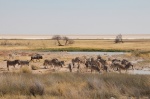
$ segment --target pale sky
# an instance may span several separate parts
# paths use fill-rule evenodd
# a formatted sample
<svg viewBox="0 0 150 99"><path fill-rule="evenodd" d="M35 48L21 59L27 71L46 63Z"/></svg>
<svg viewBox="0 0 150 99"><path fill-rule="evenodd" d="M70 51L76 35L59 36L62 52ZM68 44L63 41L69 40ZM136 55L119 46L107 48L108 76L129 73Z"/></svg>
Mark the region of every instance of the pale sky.
<svg viewBox="0 0 150 99"><path fill-rule="evenodd" d="M52 35L56 34L65 35L89 35L112 34L150 34L150 0L0 0L0 34L15 34L20 35L24 34L39 35Z"/></svg>

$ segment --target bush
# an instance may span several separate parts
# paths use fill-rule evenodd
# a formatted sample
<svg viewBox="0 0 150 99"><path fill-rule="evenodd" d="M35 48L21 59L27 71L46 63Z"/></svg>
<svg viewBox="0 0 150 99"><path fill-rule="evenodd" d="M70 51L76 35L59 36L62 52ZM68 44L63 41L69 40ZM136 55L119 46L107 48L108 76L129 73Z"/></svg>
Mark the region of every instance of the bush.
<svg viewBox="0 0 150 99"><path fill-rule="evenodd" d="M143 97L147 97L144 99L149 99L150 91L150 76L148 75L138 75L120 74L116 74L112 73L101 75L98 73L93 74L67 73L62 73L40 74L33 74L25 73L17 74L12 73L8 73L4 74L0 74L0 79L1 77L0 84L0 99L11 99L9 98L4 98L10 95L12 99L16 99L15 95L18 99L31 99L32 97L28 98L30 94L38 98L39 99L68 99L111 99L112 97L116 99L127 99L130 97L129 96L134 99L137 98L143 99ZM25 97L23 98L18 98L18 97L23 96Z"/></svg>
<svg viewBox="0 0 150 99"><path fill-rule="evenodd" d="M35 98L37 93L37 95L43 95L44 93L44 88L43 83L42 85L40 81L36 81L34 82L33 82L31 86L30 85L29 90L30 94L32 94Z"/></svg>
<svg viewBox="0 0 150 99"><path fill-rule="evenodd" d="M25 66L26 67L22 67L20 71L22 73L32 73L31 69L30 68Z"/></svg>
<svg viewBox="0 0 150 99"><path fill-rule="evenodd" d="M31 69L34 70L38 70L39 68L39 67L35 65L31 65Z"/></svg>

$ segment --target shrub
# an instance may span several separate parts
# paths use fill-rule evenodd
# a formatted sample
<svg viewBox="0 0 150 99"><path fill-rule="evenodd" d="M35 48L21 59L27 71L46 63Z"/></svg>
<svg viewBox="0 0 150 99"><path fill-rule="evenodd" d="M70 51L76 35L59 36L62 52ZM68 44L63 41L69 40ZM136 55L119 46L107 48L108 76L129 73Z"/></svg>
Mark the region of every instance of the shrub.
<svg viewBox="0 0 150 99"><path fill-rule="evenodd" d="M26 67L22 67L20 71L22 73L32 73L31 69L30 68L25 66Z"/></svg>
<svg viewBox="0 0 150 99"><path fill-rule="evenodd" d="M34 70L38 70L39 68L39 67L35 65L31 65L31 69Z"/></svg>
<svg viewBox="0 0 150 99"><path fill-rule="evenodd" d="M40 81L34 81L36 82L32 82L32 84L29 88L29 90L30 94L32 94L35 98L37 93L37 95L43 95L44 93L44 88L43 83L42 85Z"/></svg>

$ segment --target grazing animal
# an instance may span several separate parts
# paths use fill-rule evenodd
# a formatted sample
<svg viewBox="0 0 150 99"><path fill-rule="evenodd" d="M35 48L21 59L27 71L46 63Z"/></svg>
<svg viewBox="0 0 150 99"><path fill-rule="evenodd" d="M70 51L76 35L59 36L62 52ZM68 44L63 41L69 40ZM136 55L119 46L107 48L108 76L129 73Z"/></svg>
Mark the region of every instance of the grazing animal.
<svg viewBox="0 0 150 99"><path fill-rule="evenodd" d="M80 64L83 63L81 64L85 64L86 60L86 57L84 56L82 57L77 57L73 59L72 60L73 68L75 68L75 63L79 64L78 65L78 68L80 68Z"/></svg>
<svg viewBox="0 0 150 99"><path fill-rule="evenodd" d="M9 72L9 66L14 66L15 69L15 65L18 64L19 64L19 60L14 60L12 61L8 60L4 60L7 61L7 68Z"/></svg>
<svg viewBox="0 0 150 99"><path fill-rule="evenodd" d="M35 58L37 62L37 60L41 61L39 60L44 58L39 54L37 54L32 56L31 55L31 60L29 61L33 61Z"/></svg>
<svg viewBox="0 0 150 99"><path fill-rule="evenodd" d="M106 65L106 60L103 60L101 57L101 59L99 58L96 60L95 61L92 57L91 62L91 64L100 68L104 71L105 69L106 73L108 68Z"/></svg>
<svg viewBox="0 0 150 99"><path fill-rule="evenodd" d="M124 58L121 62L121 64L122 64L126 65L129 61L125 59Z"/></svg>
<svg viewBox="0 0 150 99"><path fill-rule="evenodd" d="M101 62L97 61L99 60L94 60L94 58L91 58L91 65L96 66L100 68L101 68L102 65Z"/></svg>
<svg viewBox="0 0 150 99"><path fill-rule="evenodd" d="M65 66L65 62L63 61L61 61L56 58L55 58L51 60L54 67L59 66L63 67L64 64Z"/></svg>
<svg viewBox="0 0 150 99"><path fill-rule="evenodd" d="M70 72L72 72L72 68L73 69L71 62L68 66Z"/></svg>
<svg viewBox="0 0 150 99"><path fill-rule="evenodd" d="M45 68L48 68L48 65L51 65L52 67L52 60L46 60L48 59L44 60L43 66L44 64Z"/></svg>
<svg viewBox="0 0 150 99"><path fill-rule="evenodd" d="M101 63L96 60L93 59L95 58L90 58L92 59L87 59L86 64L85 62L86 70L87 71L89 67L91 70L91 74L93 70L95 70L99 72L100 74Z"/></svg>
<svg viewBox="0 0 150 99"><path fill-rule="evenodd" d="M95 70L99 72L100 74L100 71L99 67L92 65L91 68L91 74L93 70Z"/></svg>
<svg viewBox="0 0 150 99"><path fill-rule="evenodd" d="M124 58L121 62L121 64L125 65L130 67L131 66L133 70L133 64L127 60L125 59Z"/></svg>
<svg viewBox="0 0 150 99"><path fill-rule="evenodd" d="M97 61L99 61L102 65L106 65L107 61L106 63L106 60L102 59L100 55L97 56Z"/></svg>
<svg viewBox="0 0 150 99"><path fill-rule="evenodd" d="M64 61L58 61L54 63L53 62L54 67L58 66L56 67L60 66L63 67L64 63Z"/></svg>
<svg viewBox="0 0 150 99"><path fill-rule="evenodd" d="M21 60L21 62L20 60L18 65L21 65L21 68L24 64L25 65L29 66L29 61L25 61Z"/></svg>
<svg viewBox="0 0 150 99"><path fill-rule="evenodd" d="M102 59L100 55L99 56L98 54L97 59Z"/></svg>
<svg viewBox="0 0 150 99"><path fill-rule="evenodd" d="M90 58L86 60L85 64L86 68L90 67L91 65L91 59Z"/></svg>
<svg viewBox="0 0 150 99"><path fill-rule="evenodd" d="M133 65L129 62L128 64L124 65L119 63L115 63L111 64L111 68L117 68L120 73L121 73L121 70L126 70L127 73L127 71L130 67L131 65L133 69Z"/></svg>
<svg viewBox="0 0 150 99"><path fill-rule="evenodd" d="M134 69L133 66L134 65L130 62L129 61L126 65L126 69L127 68L133 67L131 68Z"/></svg>
<svg viewBox="0 0 150 99"><path fill-rule="evenodd" d="M121 60L117 59L113 59L112 62L113 70L117 71L118 71L118 68L114 66L113 65L117 63L117 64L121 64ZM116 69L117 70L115 70L115 69Z"/></svg>
<svg viewBox="0 0 150 99"><path fill-rule="evenodd" d="M43 66L44 64L45 68L49 65L56 67L56 66L59 67L57 66L63 67L64 64L65 66L65 62L63 61L59 61L59 60L55 58L51 60L46 60L48 59L44 60Z"/></svg>
<svg viewBox="0 0 150 99"><path fill-rule="evenodd" d="M112 63L121 63L121 60L115 59L114 60L113 58Z"/></svg>

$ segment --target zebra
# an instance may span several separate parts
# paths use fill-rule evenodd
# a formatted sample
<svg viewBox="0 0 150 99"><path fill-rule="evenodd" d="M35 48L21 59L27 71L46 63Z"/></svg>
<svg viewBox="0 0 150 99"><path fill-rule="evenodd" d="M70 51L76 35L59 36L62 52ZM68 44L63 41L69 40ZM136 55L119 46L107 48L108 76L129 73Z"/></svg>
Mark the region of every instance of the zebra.
<svg viewBox="0 0 150 99"><path fill-rule="evenodd" d="M70 72L72 72L72 70L73 68L71 63L69 63L68 66Z"/></svg>
<svg viewBox="0 0 150 99"><path fill-rule="evenodd" d="M52 60L51 60L45 59L47 60L44 60L43 66L44 64L45 68L49 68L46 66L51 65L52 67Z"/></svg>
<svg viewBox="0 0 150 99"><path fill-rule="evenodd" d="M72 60L73 68L75 68L75 63L79 64L78 65L78 67L76 67L80 69L80 64L82 64L80 63L85 64L86 60L86 57L82 56L84 57L77 57L73 59Z"/></svg>
<svg viewBox="0 0 150 99"><path fill-rule="evenodd" d="M21 68L24 64L25 65L29 66L29 61L20 60L18 65L21 65Z"/></svg>
<svg viewBox="0 0 150 99"><path fill-rule="evenodd" d="M92 65L91 68L91 74L93 70L95 70L99 72L100 74L100 68L94 65Z"/></svg>
<svg viewBox="0 0 150 99"><path fill-rule="evenodd" d="M53 58L55 59L47 60L49 59L44 60L43 66L44 64L45 68L49 65L56 67L56 66L59 67L57 66L63 67L64 64L65 66L65 62L63 61L57 60L59 59Z"/></svg>
<svg viewBox="0 0 150 99"><path fill-rule="evenodd" d="M9 66L13 66L15 69L15 65L18 64L19 64L19 60L15 60L11 61L9 60L5 60L3 61L7 61L7 68L9 72Z"/></svg>
<svg viewBox="0 0 150 99"><path fill-rule="evenodd" d="M111 68L117 68L120 73L121 73L121 69L124 70L126 70L126 73L128 69L132 66L133 69L133 66L130 62L126 64L126 65L118 63L115 63L111 64Z"/></svg>

